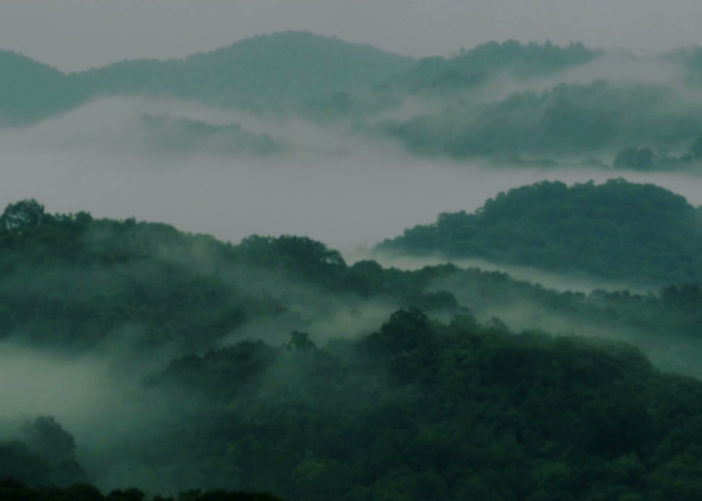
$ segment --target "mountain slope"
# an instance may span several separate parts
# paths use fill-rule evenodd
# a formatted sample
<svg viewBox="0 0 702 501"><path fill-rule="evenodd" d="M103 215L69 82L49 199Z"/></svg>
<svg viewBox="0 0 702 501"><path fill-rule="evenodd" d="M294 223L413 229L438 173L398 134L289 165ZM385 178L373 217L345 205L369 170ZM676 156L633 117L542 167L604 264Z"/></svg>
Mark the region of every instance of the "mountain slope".
<svg viewBox="0 0 702 501"><path fill-rule="evenodd" d="M377 249L412 254L443 253L452 257L482 257L498 262L525 265L563 272L583 272L614 279L628 280L638 283L678 283L702 280L702 218L700 211L689 205L684 198L654 185L637 185L618 179L599 185L588 183L569 187L559 182L545 182L515 189L489 200L475 214L457 213L440 215L435 224L408 229L401 237L383 242Z"/></svg>
<svg viewBox="0 0 702 501"><path fill-rule="evenodd" d="M95 94L163 93L183 98L194 99L221 106L271 106L271 100L280 105L292 102L298 104L309 97L331 95L339 91L358 90L365 91L394 73L404 70L412 64L413 59L386 53L371 46L348 43L335 38L324 37L305 32L286 32L253 37L211 52L195 54L181 60L158 61L150 60L126 61L75 75L77 84Z"/></svg>
<svg viewBox="0 0 702 501"><path fill-rule="evenodd" d="M2 78L0 85L0 125L20 125L31 123L59 112L67 110L79 103L84 97L78 88L74 87L68 76L58 70L19 54L8 51L0 51L0 74Z"/></svg>
<svg viewBox="0 0 702 501"><path fill-rule="evenodd" d="M557 293L495 273L459 269L449 265L407 272L364 261L348 266L340 254L304 237L251 237L234 246L206 236L184 234L167 225L96 219L85 213L72 215L48 214L33 200L9 205L0 218L0 346L18 345L73 361L108 351L133 382L135 364L148 361L144 379L114 390L117 406L99 414L98 436L75 429L78 456L90 465L89 478L103 488L136 484L153 492L215 487L270 492L291 500L480 499L481 493L494 492L503 500L546 499L693 499L700 469L697 448L702 412L702 384L691 379L659 373L635 347L603 340L645 323L646 331L632 333L631 340L649 352L662 346L699 367L698 327L702 301L700 288L666 289L662 295ZM517 306L536 314L570 316L580 337L554 337L515 326L513 331L491 316ZM0 467L31 483L53 482L55 473L22 446L0 444ZM121 420L103 417L128 415L134 403L138 425L125 439L91 444L91 436L108 437ZM649 203L685 213L685 201L654 188ZM26 442L53 457L73 451L30 433ZM26 368L26 378L3 379L24 389L36 371L54 378L51 364ZM499 196L495 217L517 210ZM569 189L557 185L546 187L556 192ZM459 307L457 297L475 312Z"/></svg>
<svg viewBox="0 0 702 501"><path fill-rule="evenodd" d="M0 95L0 125L18 125L34 122L71 108L95 96L148 94L190 99L217 106L246 108L251 111L297 109L310 98L324 99L343 91L366 92L393 74L407 70L414 63L411 58L387 53L368 45L355 44L306 32L286 32L253 37L210 52L194 54L183 59L124 61L84 72L67 74L13 52L0 51L0 73L4 76Z"/></svg>
<svg viewBox="0 0 702 501"><path fill-rule="evenodd" d="M543 46L535 43L523 44L513 40L503 42L489 42L468 50L462 49L459 54L448 58L438 56L421 59L406 72L393 78L393 84L415 92L443 93L470 89L487 83L492 79L503 76L519 80L548 76L592 61L604 53L601 51L588 49L580 43L572 43L566 47L560 47L547 42Z"/></svg>

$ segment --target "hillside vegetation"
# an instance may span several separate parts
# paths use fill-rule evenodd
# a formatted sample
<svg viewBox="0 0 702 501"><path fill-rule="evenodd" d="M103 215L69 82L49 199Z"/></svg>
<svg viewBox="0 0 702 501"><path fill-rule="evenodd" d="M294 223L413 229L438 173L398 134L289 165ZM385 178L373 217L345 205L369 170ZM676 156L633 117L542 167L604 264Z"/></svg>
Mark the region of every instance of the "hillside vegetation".
<svg viewBox="0 0 702 501"><path fill-rule="evenodd" d="M489 200L473 214L462 212L441 214L435 224L407 229L402 236L383 242L376 249L416 255L441 253L449 257L481 257L500 263L512 263L561 272L582 273L637 283L672 284L702 281L702 212L688 204L684 198L657 186L633 184L618 178L597 186L591 182L570 187L560 182L544 182L511 190Z"/></svg>
<svg viewBox="0 0 702 501"><path fill-rule="evenodd" d="M657 295L640 296L629 293L558 293L496 273L442 266L412 272L383 268L371 260L347 266L340 254L319 243L302 237L251 237L234 246L203 235L189 235L163 224L95 219L88 214L49 214L34 200L9 205L0 218L0 340L35 349L84 357L128 340L117 356L128 368L134 359L155 360L147 375L122 401L172 401L172 411L135 429L135 439L95 450L49 416L27 421L0 449L0 469L7 475L35 486L92 482L102 485L124 485L124 479L139 478L141 488L166 493L198 487L270 492L290 500L562 499L587 500L627 496L645 500L696 499L702 383L654 369L643 353L651 353L667 368L690 373L701 351L697 339L702 292L698 286L669 287ZM487 205L484 214L512 213L510 194ZM51 490L28 491L8 482L0 486L37 499ZM545 184L519 191L530 200L530 190L570 191L565 186ZM509 309L528 305L534 317L518 322ZM543 328L567 317L559 338L543 332ZM661 347L685 346L677 358L665 359ZM652 204L670 204L667 192L654 190ZM605 186L607 192L641 188L616 182ZM684 201L674 198L678 211L689 211ZM587 185L573 189L587 192L597 188ZM504 311L506 323L494 316Z"/></svg>

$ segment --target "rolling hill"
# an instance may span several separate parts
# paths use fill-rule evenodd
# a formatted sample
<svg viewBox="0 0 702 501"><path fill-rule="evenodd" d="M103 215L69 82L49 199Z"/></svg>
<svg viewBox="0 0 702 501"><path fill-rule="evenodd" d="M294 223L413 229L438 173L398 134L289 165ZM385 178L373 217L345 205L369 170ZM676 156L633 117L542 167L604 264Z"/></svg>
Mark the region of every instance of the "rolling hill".
<svg viewBox="0 0 702 501"><path fill-rule="evenodd" d="M618 178L598 186L591 182L570 187L560 182L544 182L511 190L487 201L484 206L471 215L464 212L441 214L435 224L407 229L402 236L382 242L376 249L412 255L443 254L449 257L480 257L496 262L522 265L560 272L582 273L641 284L702 282L702 214L683 198L657 186L634 184Z"/></svg>

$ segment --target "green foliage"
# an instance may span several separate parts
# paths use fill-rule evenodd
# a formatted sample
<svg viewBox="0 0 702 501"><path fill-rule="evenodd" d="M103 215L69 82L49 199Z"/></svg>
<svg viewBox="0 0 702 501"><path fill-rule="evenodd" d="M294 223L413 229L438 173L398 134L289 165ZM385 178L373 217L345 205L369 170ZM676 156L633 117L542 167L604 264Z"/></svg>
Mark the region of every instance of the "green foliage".
<svg viewBox="0 0 702 501"><path fill-rule="evenodd" d="M702 427L702 385L697 381L656 371L641 352L656 354L663 343L696 338L702 310L702 289L697 285L669 286L656 295L641 296L627 292L560 293L498 274L443 265L410 272L383 268L372 260L348 266L338 252L308 238L253 236L234 246L202 235L186 235L167 225L93 219L88 215L50 215L34 200L10 205L0 220L11 221L0 234L0 270L4 286L0 294L0 331L5 339L22 339L33 346L55 346L72 353L90 351L130 324L138 326L137 343L127 351L129 357L168 347L169 361L146 379L143 396L170 395L187 411L187 419L168 415L142 431L148 439L118 445L101 467L134 471L138 479L157 471L159 490L177 491L199 487L271 492L290 500L569 499L682 499L693 496ZM683 217L700 217L683 199L656 188L612 182L603 186L545 183L499 196L474 216L490 225L506 220L549 218L557 227L560 210L575 219L586 206L586 214L617 222L615 215L626 207L626 217L661 218L666 226ZM18 441L0 446L0 472L37 486L87 481L76 462L73 438L53 418L44 417L28 422ZM343 308L363 310L369 303L400 306L385 322L352 339L334 339L339 323L304 324L297 309L322 320ZM571 336L554 337L533 329L513 328L508 308L528 305L535 317L568 318L572 333L610 335L627 331L642 351L622 343ZM267 322L288 337L279 343L248 339L256 322ZM429 235L451 235L469 216L444 214ZM0 485L0 496L49 495L61 501L61 490L25 490L7 482ZM234 493L185 491L180 499L238 499ZM99 501L102 495L88 487L71 487L69 499ZM107 499L140 499L141 490L114 491ZM480 225L462 228L461 235L475 235ZM699 361L698 352L689 349L690 361Z"/></svg>
<svg viewBox="0 0 702 501"><path fill-rule="evenodd" d="M42 416L24 424L22 431L25 442L34 450L43 457L55 462L60 462L71 461L75 459L75 441L73 437L60 426L52 416Z"/></svg>
<svg viewBox="0 0 702 501"><path fill-rule="evenodd" d="M16 440L0 442L0 479L9 478L33 485L56 485L65 486L80 482L84 482L88 479L85 470L72 458L63 458L50 454L45 455L47 449L37 449L35 444L28 445L23 442Z"/></svg>
<svg viewBox="0 0 702 501"><path fill-rule="evenodd" d="M189 451L190 469L206 460L214 470L236 467L247 489L268 489L291 499L507 499L624 499L663 499L665 495L688 496L697 463L693 458L702 408L694 395L702 391L701 383L676 376L661 376L636 349L613 343L525 332L519 335L459 320L447 325L435 323L416 310L397 311L378 331L325 355L331 359L323 372L309 371L312 360L305 350L280 351L255 393L221 400L220 416L213 421L210 413L207 435L199 436L181 429L196 446ZM230 384L227 374L208 383L223 386ZM163 460L177 453L177 443L173 443ZM211 440L212 436L226 437L225 442ZM225 448L231 452L218 462ZM290 366L296 358L303 363Z"/></svg>
<svg viewBox="0 0 702 501"><path fill-rule="evenodd" d="M596 186L592 182L568 187L560 182L544 182L511 190L487 201L474 215L463 212L441 214L435 224L406 229L403 236L383 242L377 249L418 255L439 252L452 257L481 257L497 262L525 265L562 272L581 273L638 283L658 284L696 282L702 281L702 220L697 212L684 198L656 186L632 184L620 179Z"/></svg>
<svg viewBox="0 0 702 501"><path fill-rule="evenodd" d="M147 499L145 493L135 488L115 490L104 496L99 490L92 486L85 484L77 484L63 488L52 487L44 488L32 488L14 480L0 480L0 498L4 501L143 501ZM220 490L205 491L183 492L177 498L157 496L153 497L153 501L280 501L280 499L267 493L233 492L228 492Z"/></svg>
<svg viewBox="0 0 702 501"><path fill-rule="evenodd" d="M627 168L635 170L648 171L653 170L655 166L655 155L650 148L627 148L618 153L614 161L614 166L618 168Z"/></svg>

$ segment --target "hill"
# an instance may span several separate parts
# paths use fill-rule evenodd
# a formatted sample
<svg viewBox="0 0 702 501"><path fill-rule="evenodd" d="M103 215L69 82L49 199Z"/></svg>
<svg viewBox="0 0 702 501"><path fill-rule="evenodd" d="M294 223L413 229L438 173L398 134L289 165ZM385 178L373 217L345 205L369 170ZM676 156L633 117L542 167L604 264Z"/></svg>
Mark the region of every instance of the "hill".
<svg viewBox="0 0 702 501"><path fill-rule="evenodd" d="M345 91L367 91L390 75L408 68L412 63L412 59L387 53L368 45L354 44L305 32L285 32L253 37L211 52L195 54L180 60L159 61L153 60L126 61L71 76L75 85L88 90L92 95L163 94L186 99L195 99L216 106L274 109L278 107L300 106L306 99L333 95Z"/></svg>
<svg viewBox="0 0 702 501"><path fill-rule="evenodd" d="M253 37L210 52L194 54L183 59L125 61L83 72L67 74L13 52L0 51L0 73L5 74L0 102L0 125L20 125L34 122L71 108L97 96L148 95L161 95L198 101L215 106L242 108L251 111L296 110L310 99L327 99L341 92L351 91L364 93L394 74L404 71L414 63L411 58L387 53L368 45L354 44L305 32L284 32Z"/></svg>
<svg viewBox="0 0 702 501"><path fill-rule="evenodd" d="M95 219L88 214L49 214L36 201L22 201L8 206L0 218L0 342L18 344L71 362L107 352L129 372L137 360L149 362L147 376L126 390L114 382L117 406L107 414L128 417L135 402L138 412L132 436L94 446L78 427L75 441L54 420L38 419L31 430L0 444L0 467L35 485L91 481L100 486L129 485L167 493L199 487L273 492L285 499L466 499L492 492L504 499L590 499L629 495L653 499L688 499L698 484L696 442L702 412L699 381L658 372L637 348L601 338L624 339L665 361L665 349L695 369L702 349L697 341L702 295L699 287L673 287L657 295L557 293L501 275L443 265L412 272L383 268L371 260L348 266L339 253L304 237L250 237L235 246L204 235L189 235L163 224ZM569 317L568 331L584 336L553 337L538 330ZM99 437L108 437L114 423L99 416ZM522 308L520 325L510 308ZM86 467L87 473L71 460L76 456Z"/></svg>
<svg viewBox="0 0 702 501"><path fill-rule="evenodd" d="M576 155L583 159L593 155L613 156L612 151L643 146L662 152L688 149L695 140L702 135L702 122L699 118L699 100L684 98L675 86L651 82L614 82L600 80L585 84L559 84L547 90L529 90L513 93L493 101L456 100L439 112L414 116L408 120L389 120L377 123L373 134L395 139L413 153L429 156L446 156L462 159L480 157L508 162L514 155L565 157ZM686 165L685 158L661 158L659 162L651 162L652 169L665 170ZM637 169L637 163L624 162L620 167Z"/></svg>
<svg viewBox="0 0 702 501"><path fill-rule="evenodd" d="M0 74L2 74L2 90L0 94L0 126L7 125L15 126L32 123L60 112L68 110L82 101L85 97L78 88L74 86L70 78L58 70L19 54L8 51L0 51Z"/></svg>
<svg viewBox="0 0 702 501"><path fill-rule="evenodd" d="M548 76L592 61L604 53L601 51L588 49L580 43L572 43L565 47L560 47L547 42L541 45L535 43L523 44L513 40L502 42L491 42L479 45L469 50L462 49L458 54L448 58L438 56L421 59L406 72L391 79L392 84L412 92L445 93L464 91L484 85L499 77L521 80Z"/></svg>
<svg viewBox="0 0 702 501"><path fill-rule="evenodd" d="M525 265L560 272L583 273L640 284L702 282L702 217L700 211L688 204L684 198L654 185L637 185L618 179L597 186L592 182L569 187L559 182L544 182L511 190L487 201L474 215L463 212L441 214L435 224L407 229L402 236L381 243L376 249L416 255L442 253L449 257L481 257L497 262Z"/></svg>

